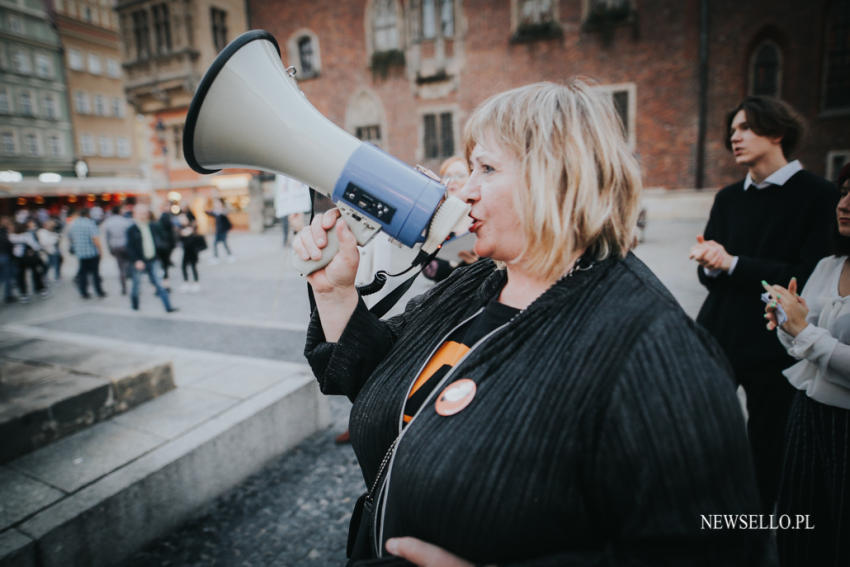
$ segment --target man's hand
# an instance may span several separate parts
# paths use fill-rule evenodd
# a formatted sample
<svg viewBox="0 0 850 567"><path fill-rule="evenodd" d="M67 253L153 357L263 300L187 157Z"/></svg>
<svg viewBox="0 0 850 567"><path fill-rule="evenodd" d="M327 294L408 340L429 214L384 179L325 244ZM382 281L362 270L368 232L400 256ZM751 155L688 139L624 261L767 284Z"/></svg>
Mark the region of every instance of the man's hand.
<svg viewBox="0 0 850 567"><path fill-rule="evenodd" d="M721 270L727 273L731 267L733 256L727 252L723 245L713 240L706 241L702 235L696 236L697 244L692 247L690 251L689 258L696 261L702 266L710 270Z"/></svg>
<svg viewBox="0 0 850 567"><path fill-rule="evenodd" d="M139 271L143 271L145 267L145 265L143 261L139 260L137 260L134 265L136 270Z"/></svg>

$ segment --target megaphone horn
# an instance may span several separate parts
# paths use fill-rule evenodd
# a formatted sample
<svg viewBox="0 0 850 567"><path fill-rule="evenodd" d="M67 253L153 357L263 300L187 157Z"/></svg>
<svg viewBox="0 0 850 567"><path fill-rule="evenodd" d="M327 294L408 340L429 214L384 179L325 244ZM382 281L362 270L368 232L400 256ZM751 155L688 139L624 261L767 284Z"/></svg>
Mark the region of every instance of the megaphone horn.
<svg viewBox="0 0 850 567"><path fill-rule="evenodd" d="M374 146L361 141L331 122L309 103L281 62L279 46L272 35L262 29L242 33L222 50L203 77L191 102L184 129L183 148L186 161L193 170L207 175L225 168L247 168L277 172L299 180L329 197L337 203L361 244L379 229L409 247L424 240L423 251L435 250L457 225L465 219L468 207L457 198L449 197L444 202L445 187ZM335 252L326 248L322 260L298 267L302 273L309 273L327 264Z"/></svg>

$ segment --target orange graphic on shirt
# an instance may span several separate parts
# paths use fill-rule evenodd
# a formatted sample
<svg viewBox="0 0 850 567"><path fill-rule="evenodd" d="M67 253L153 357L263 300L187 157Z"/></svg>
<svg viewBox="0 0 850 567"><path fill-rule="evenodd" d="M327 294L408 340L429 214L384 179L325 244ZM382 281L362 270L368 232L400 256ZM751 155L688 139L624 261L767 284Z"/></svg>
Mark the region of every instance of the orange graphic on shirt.
<svg viewBox="0 0 850 567"><path fill-rule="evenodd" d="M416 380L410 392L408 398L412 397L436 372L444 366L452 367L460 361L466 353L470 350L469 346L453 341L447 341L439 348L426 365ZM412 416L404 415L404 422L407 423L412 419Z"/></svg>

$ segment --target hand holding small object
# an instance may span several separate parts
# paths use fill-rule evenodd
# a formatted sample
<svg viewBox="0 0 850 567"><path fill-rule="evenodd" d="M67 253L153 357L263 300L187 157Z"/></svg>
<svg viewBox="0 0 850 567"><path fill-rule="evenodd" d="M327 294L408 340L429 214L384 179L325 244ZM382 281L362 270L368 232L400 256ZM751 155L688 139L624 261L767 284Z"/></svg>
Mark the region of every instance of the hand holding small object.
<svg viewBox="0 0 850 567"><path fill-rule="evenodd" d="M796 278L792 278L787 289L779 285L771 285L764 281L762 283L769 300L765 309L765 317L768 321L767 326L768 330L772 330L779 326L786 332L795 337L808 325L806 320L809 310L805 300L797 294L797 283Z"/></svg>

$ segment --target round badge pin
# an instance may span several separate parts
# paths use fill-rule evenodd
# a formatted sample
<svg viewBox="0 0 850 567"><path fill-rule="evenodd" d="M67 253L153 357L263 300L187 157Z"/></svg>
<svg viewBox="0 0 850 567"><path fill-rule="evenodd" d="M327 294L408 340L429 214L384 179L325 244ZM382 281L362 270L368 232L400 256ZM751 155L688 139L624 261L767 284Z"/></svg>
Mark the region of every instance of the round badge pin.
<svg viewBox="0 0 850 567"><path fill-rule="evenodd" d="M469 405L475 396L477 388L476 383L472 380L467 378L463 378L448 385L439 395L435 403L435 408L437 413L442 416L451 416L461 411Z"/></svg>

